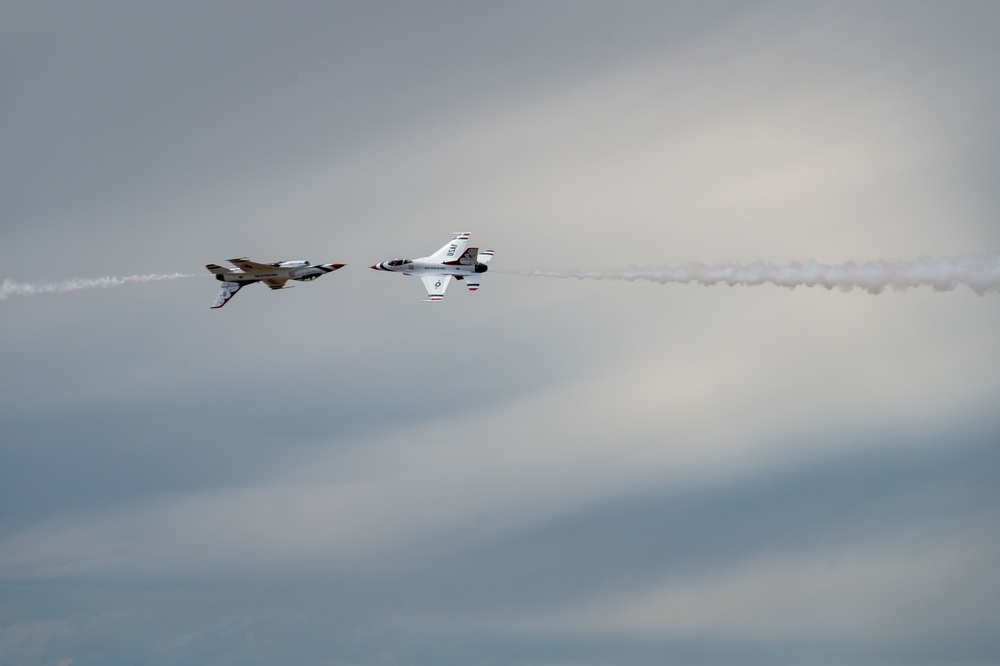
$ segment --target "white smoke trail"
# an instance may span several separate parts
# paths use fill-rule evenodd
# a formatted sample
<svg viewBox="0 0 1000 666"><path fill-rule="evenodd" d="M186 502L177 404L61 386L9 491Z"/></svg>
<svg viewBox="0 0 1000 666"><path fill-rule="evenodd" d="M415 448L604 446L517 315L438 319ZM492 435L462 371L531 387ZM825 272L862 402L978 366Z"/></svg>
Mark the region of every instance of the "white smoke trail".
<svg viewBox="0 0 1000 666"><path fill-rule="evenodd" d="M697 284L708 286L719 284L751 286L771 284L792 289L799 286L812 287L818 286L846 291L858 288L877 295L886 289L903 290L914 287L930 287L936 291L950 291L962 284L980 295L1000 292L1000 254L935 259L923 258L909 262L891 262L883 261L860 263L849 262L837 265L820 264L814 261L784 265L773 265L764 263L711 265L688 264L678 267L646 268L633 267L618 269L575 271L495 271L503 273L540 277L635 281L640 280L667 283Z"/></svg>
<svg viewBox="0 0 1000 666"><path fill-rule="evenodd" d="M174 273L163 275L153 275L109 276L97 278L74 278L62 281L45 283L24 283L5 280L0 284L0 301L4 301L13 296L27 296L43 294L63 293L87 289L112 287L132 283L145 283L194 277L198 275Z"/></svg>

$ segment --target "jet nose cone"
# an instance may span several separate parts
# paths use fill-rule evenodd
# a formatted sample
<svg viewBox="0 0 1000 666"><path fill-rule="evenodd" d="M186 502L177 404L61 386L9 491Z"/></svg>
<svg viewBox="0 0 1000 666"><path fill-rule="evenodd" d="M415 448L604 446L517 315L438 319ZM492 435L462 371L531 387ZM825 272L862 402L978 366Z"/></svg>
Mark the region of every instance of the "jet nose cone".
<svg viewBox="0 0 1000 666"><path fill-rule="evenodd" d="M375 265L371 265L370 268L376 270L381 270L378 264L373 264Z"/></svg>
<svg viewBox="0 0 1000 666"><path fill-rule="evenodd" d="M336 263L334 264L330 264L330 267L335 270L337 270L347 265L345 264L340 263Z"/></svg>

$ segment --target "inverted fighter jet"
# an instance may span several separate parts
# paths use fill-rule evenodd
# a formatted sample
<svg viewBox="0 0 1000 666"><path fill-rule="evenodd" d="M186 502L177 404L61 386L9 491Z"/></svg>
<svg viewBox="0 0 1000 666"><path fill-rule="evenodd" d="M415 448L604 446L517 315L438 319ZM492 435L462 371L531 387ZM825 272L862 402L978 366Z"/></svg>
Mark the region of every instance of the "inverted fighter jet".
<svg viewBox="0 0 1000 666"><path fill-rule="evenodd" d="M470 291L476 291L480 286L482 274L488 270L487 266L494 254L493 250L480 251L474 247L467 248L470 233L455 233L453 240L430 256L417 259L395 259L372 265L371 269L400 273L407 275L420 277L429 297L422 302L441 302L452 277L464 281Z"/></svg>
<svg viewBox="0 0 1000 666"><path fill-rule="evenodd" d="M237 268L229 269L213 264L205 265L223 285L220 293L211 307L212 309L221 308L244 286L258 282L263 282L273 290L286 288L285 283L289 280L307 282L342 268L346 264L334 264L312 265L307 261L287 261L268 264L257 263L244 258L226 260Z"/></svg>

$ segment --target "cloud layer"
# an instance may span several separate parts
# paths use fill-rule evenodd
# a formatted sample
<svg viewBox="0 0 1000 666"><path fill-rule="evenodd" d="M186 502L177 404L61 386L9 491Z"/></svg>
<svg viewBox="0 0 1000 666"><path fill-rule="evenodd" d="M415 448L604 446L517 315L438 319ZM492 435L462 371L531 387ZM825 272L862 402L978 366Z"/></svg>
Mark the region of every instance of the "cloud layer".
<svg viewBox="0 0 1000 666"><path fill-rule="evenodd" d="M0 364L0 661L20 664L263 663L339 664L990 663L998 661L996 565L998 390L996 258L998 246L995 8L978 2L916 7L909 3L636 3L476 6L454 3L222 8L189 1L148 8L113 2L68 8L39 3L1 9L6 138L0 157L3 276ZM363 269L377 260L430 253L459 228L498 253L478 293L454 292L438 307L425 306L420 283ZM208 309L218 285L201 267L228 257L346 263L349 267L300 290L247 289L221 312ZM770 282L832 289L701 289L699 284ZM542 281L524 274L603 279ZM74 289L67 297L11 297Z"/></svg>

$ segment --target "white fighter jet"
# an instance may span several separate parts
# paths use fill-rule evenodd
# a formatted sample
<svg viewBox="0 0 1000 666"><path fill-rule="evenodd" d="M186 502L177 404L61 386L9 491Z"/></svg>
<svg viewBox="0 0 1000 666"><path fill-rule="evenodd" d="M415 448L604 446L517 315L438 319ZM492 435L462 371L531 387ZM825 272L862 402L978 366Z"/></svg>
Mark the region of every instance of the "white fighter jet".
<svg viewBox="0 0 1000 666"><path fill-rule="evenodd" d="M493 250L480 251L476 247L467 248L470 233L456 233L453 240L430 256L417 259L395 259L375 264L369 268L377 270L402 273L403 275L420 276L429 298L422 302L441 302L452 277L465 282L470 291L476 291L480 286L482 274L488 270L487 266L494 254Z"/></svg>
<svg viewBox="0 0 1000 666"><path fill-rule="evenodd" d="M237 268L229 269L213 264L206 265L207 269L213 273L222 284L222 290L211 307L212 309L221 308L244 286L258 282L263 282L273 290L288 288L284 285L288 280L309 281L342 268L346 264L332 264L312 265L307 261L287 261L268 264L257 263L244 258L226 260Z"/></svg>

